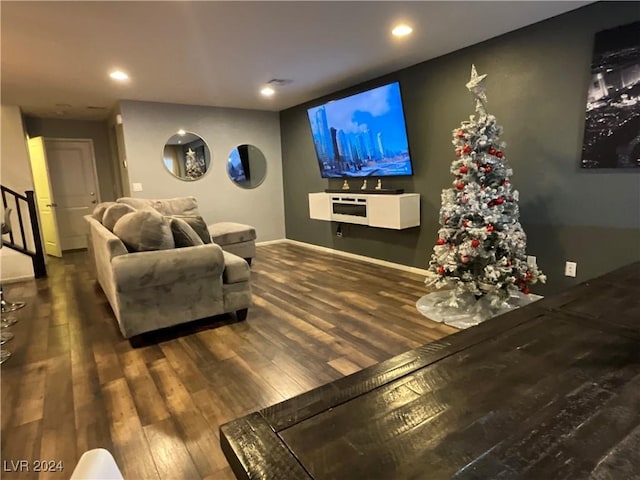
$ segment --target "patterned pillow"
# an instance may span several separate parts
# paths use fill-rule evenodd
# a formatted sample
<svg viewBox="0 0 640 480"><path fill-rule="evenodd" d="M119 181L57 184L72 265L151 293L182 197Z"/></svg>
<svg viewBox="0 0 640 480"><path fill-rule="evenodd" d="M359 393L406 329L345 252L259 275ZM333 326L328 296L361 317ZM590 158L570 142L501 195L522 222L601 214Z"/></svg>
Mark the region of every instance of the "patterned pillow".
<svg viewBox="0 0 640 480"><path fill-rule="evenodd" d="M212 239L207 227L206 223L202 217L197 215L173 215L169 218L177 218L182 220L186 222L198 235L202 240L203 243L206 244L212 243Z"/></svg>
<svg viewBox="0 0 640 480"><path fill-rule="evenodd" d="M170 225L176 247L187 247L200 245L204 244L202 240L189 224L181 218L174 217L170 219Z"/></svg>
<svg viewBox="0 0 640 480"><path fill-rule="evenodd" d="M151 209L145 209L126 214L117 221L113 229L113 233L120 238L130 252L134 252L169 249L174 248L175 244L173 236L168 220L155 210Z"/></svg>

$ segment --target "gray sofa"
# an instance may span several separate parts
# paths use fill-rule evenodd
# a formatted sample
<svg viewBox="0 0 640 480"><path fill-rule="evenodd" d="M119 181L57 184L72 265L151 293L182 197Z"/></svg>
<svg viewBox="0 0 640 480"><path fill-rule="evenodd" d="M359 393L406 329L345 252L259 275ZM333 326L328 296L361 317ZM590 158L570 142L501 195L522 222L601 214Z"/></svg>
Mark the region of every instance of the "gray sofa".
<svg viewBox="0 0 640 480"><path fill-rule="evenodd" d="M87 215L85 219L89 225L90 239L90 253L93 259L97 278L114 312L123 336L127 338L146 332L215 315L234 312L238 320L245 320L251 301L250 268L245 260L225 250L215 243L193 246L149 251L129 252L122 240L93 216Z"/></svg>

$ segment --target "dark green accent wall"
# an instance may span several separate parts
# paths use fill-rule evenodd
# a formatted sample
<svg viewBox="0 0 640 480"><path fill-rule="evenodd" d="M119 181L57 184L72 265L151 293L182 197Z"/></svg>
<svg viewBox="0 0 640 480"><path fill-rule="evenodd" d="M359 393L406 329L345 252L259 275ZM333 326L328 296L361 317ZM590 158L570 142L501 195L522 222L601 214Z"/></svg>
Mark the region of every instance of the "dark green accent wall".
<svg viewBox="0 0 640 480"><path fill-rule="evenodd" d="M640 259L640 171L584 171L579 168L594 35L598 31L640 20L640 9L634 1L597 3L386 76L280 112L281 128L286 230L287 238L426 269L437 233L441 190L451 185L450 164L454 157L450 132L473 113L473 104L466 86L473 62L481 73L487 73L488 110L504 128L502 139L507 142L506 155L514 170L512 183L520 192L521 221L528 236L528 254L538 257L538 263L549 277L548 285L534 289L535 293L550 294L628 263ZM397 231L343 224L343 238L335 236L337 223L309 220L307 193L340 187L341 181L321 179L305 110L328 100L356 93L392 81L400 81L415 176L385 179L385 186L421 194L421 227ZM563 276L566 259L578 262L576 279Z"/></svg>

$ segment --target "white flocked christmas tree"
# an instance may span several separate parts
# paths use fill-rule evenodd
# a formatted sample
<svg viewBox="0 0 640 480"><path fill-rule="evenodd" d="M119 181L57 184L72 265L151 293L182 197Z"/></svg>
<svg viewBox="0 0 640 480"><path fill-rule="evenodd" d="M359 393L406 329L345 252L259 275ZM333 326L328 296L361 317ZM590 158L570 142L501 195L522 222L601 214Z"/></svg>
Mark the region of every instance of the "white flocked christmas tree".
<svg viewBox="0 0 640 480"><path fill-rule="evenodd" d="M452 163L450 170L454 177L451 188L443 190L439 221L441 226L431 259L425 284L439 288L453 287L443 303L450 307L468 309L470 300L475 301L481 299L493 306L504 305L518 291L525 295L529 293L531 283L545 282L546 278L534 263L528 264L526 253L526 236L519 222L518 191L513 188L510 181L512 172L504 152L506 144L499 139L503 128L496 123L496 118L486 111L487 100L484 85L485 75L478 75L473 65L470 80L466 85L472 94L475 102L475 114L453 131L453 143L456 157Z"/></svg>

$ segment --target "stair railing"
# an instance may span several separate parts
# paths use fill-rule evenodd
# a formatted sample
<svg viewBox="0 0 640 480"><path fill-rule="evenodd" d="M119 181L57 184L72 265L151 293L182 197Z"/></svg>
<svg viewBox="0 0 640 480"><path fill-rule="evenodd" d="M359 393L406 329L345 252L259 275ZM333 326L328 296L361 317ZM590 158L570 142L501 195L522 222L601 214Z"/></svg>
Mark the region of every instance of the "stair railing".
<svg viewBox="0 0 640 480"><path fill-rule="evenodd" d="M46 270L44 252L40 232L37 209L34 194L31 190L25 191L25 196L7 187L0 185L2 200L4 208L11 207L15 207L19 225L19 238L16 238L18 235L14 228L7 235L9 239L2 238L2 244L7 247L30 257L33 264L34 274L36 278L44 277L47 275ZM30 225L31 227L31 236L28 237L22 213L26 207L28 211ZM32 246L27 243L28 238L33 241Z"/></svg>

